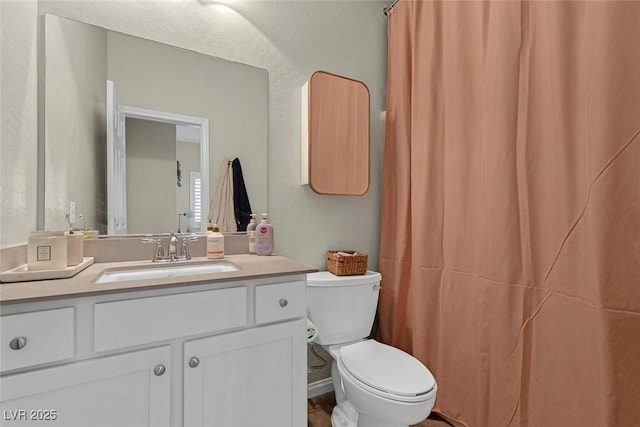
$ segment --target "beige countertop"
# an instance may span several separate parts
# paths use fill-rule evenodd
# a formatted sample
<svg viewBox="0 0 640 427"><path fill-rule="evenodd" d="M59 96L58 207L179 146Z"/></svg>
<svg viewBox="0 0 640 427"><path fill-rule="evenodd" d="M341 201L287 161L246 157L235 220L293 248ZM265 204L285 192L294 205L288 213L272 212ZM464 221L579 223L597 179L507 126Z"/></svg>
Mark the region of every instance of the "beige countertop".
<svg viewBox="0 0 640 427"><path fill-rule="evenodd" d="M232 263L239 267L237 271L222 272L175 277L95 284L95 280L104 272L111 269L136 268L158 264L147 261L113 262L95 263L71 278L9 283L0 283L0 304L4 305L67 298L73 298L93 295L108 294L183 286L238 280L264 278L275 276L303 274L318 271L316 267L308 265L280 256L270 256L266 257L246 254L225 256L224 260ZM178 263L183 264L208 262L206 258L202 257Z"/></svg>

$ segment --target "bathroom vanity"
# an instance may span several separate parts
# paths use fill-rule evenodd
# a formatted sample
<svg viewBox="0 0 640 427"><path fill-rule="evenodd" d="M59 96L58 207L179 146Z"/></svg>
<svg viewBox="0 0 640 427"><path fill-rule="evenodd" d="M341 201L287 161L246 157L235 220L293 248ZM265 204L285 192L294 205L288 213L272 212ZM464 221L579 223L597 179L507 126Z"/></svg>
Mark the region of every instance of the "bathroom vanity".
<svg viewBox="0 0 640 427"><path fill-rule="evenodd" d="M98 263L69 279L0 285L2 307L0 377L2 425L34 425L50 419L63 426L143 426L298 427L306 424L306 304L305 297L306 273L316 269L282 257L263 257L236 255L225 258L238 267L237 271L95 284L104 272L114 268L133 267L146 263Z"/></svg>

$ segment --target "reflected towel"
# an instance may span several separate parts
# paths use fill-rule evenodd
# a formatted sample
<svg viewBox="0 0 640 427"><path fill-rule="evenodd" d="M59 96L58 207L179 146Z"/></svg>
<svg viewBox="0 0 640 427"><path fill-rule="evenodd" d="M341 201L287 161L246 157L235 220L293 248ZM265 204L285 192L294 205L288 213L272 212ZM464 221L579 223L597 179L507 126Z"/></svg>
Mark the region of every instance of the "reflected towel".
<svg viewBox="0 0 640 427"><path fill-rule="evenodd" d="M221 166L221 170L214 197L211 203L208 218L213 225L217 223L221 232L237 232L234 209L233 192L233 178L231 164L227 157L224 157Z"/></svg>
<svg viewBox="0 0 640 427"><path fill-rule="evenodd" d="M234 208L237 231L241 232L246 230L247 226L250 221L250 216L252 212L250 203L243 176L240 160L237 158L232 161L233 177L233 192Z"/></svg>

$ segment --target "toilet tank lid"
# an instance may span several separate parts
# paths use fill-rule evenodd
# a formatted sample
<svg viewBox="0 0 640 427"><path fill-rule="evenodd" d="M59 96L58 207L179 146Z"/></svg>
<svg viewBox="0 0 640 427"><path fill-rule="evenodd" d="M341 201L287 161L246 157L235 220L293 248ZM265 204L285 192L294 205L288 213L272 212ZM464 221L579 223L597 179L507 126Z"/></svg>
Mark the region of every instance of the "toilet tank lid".
<svg viewBox="0 0 640 427"><path fill-rule="evenodd" d="M338 276L328 271L323 271L321 272L307 273L307 286L344 286L366 284L378 284L381 280L381 274L377 272L367 271L365 275L343 276Z"/></svg>

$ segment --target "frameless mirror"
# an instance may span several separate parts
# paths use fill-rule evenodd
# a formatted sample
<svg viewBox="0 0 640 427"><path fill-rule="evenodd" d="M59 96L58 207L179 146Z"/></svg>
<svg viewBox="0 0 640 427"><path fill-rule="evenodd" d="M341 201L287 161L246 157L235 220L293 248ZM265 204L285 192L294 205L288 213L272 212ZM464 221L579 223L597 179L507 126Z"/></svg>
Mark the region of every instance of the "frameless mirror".
<svg viewBox="0 0 640 427"><path fill-rule="evenodd" d="M302 89L302 182L309 185L314 192L321 194L346 195L364 195L369 187L370 161L370 97L368 88L363 82L321 71L316 71Z"/></svg>
<svg viewBox="0 0 640 427"><path fill-rule="evenodd" d="M43 226L46 230L67 228L66 214L71 200L76 203L76 212L84 215L85 225L76 220L76 225L100 229L101 234L107 232L108 217L107 174L107 106L106 83L109 79L116 84L121 104L136 110L166 113L173 117L190 117L208 121L207 158L202 158L202 146L198 150L198 160L180 153L174 130L174 148L164 150L176 154L170 165L167 156L163 173L172 179L156 178L152 190L127 189L124 201L128 199L126 215L144 227L127 228L126 233L165 233L171 230L195 230L193 200L186 202L186 190L191 191L192 172L209 172L208 182L201 182L202 201L209 200L215 189L224 158L239 158L252 208L257 211L266 210L267 178L268 77L266 70L155 42L53 15L47 14L45 18L44 70L41 88L44 94L44 146L41 155L44 159ZM159 168L143 156L156 156L160 151L159 139L146 135L148 154L136 152L137 159L126 167L135 169L130 175L149 178ZM151 120L157 123L191 125L195 123L167 120ZM201 217L206 220L210 206L202 202ZM152 126L136 126L153 130ZM134 115L126 118L143 119ZM182 187L178 185L181 176Z"/></svg>

